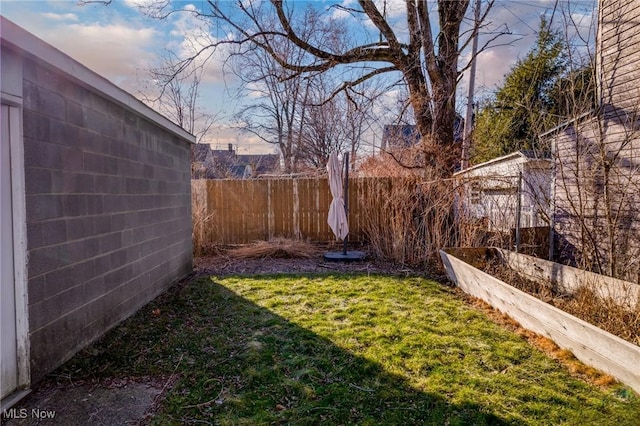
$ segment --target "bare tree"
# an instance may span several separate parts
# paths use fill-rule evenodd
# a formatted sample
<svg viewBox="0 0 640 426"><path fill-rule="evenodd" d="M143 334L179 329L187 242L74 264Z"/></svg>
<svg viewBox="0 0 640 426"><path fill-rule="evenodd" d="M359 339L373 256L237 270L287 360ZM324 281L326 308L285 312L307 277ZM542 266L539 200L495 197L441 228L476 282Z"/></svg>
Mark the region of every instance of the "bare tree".
<svg viewBox="0 0 640 426"><path fill-rule="evenodd" d="M278 77L283 80L336 70L346 78L331 93L349 92L365 81L384 74L399 72L409 91L416 124L425 143L445 146L453 143L456 87L463 70L458 68L458 58L485 19L495 0L488 0L477 24L464 34L467 38L461 41L461 26L469 5L469 0L437 0L437 11L433 11L426 0L406 0L403 23L386 15L386 0L381 8L374 1L360 0L354 8L337 3L328 8L351 14L357 27L348 31L332 33L306 31L308 20L304 18L308 8L296 8L296 3L277 0L268 2L208 0L209 11L188 10L202 17L210 18L220 25L223 32L232 32L231 36L219 38L194 55L193 59L207 51L225 44L256 47L270 55L285 72ZM440 169L440 174L450 173L449 166L439 163L438 155L443 149L429 149L425 159L427 163ZM176 11L169 2L158 2L152 10L155 16L164 17ZM283 54L280 48L284 44L290 44L300 53L293 56L295 61Z"/></svg>
<svg viewBox="0 0 640 426"><path fill-rule="evenodd" d="M380 92L370 84L364 83L366 90L357 97L353 95L347 96L346 92L333 96L325 100L332 85L328 80L329 75L321 75L316 77L310 87L306 109L306 116L301 129L300 161L316 168L324 168L331 152L350 152L351 168L354 168L356 157L365 131L369 126L367 122L373 116L373 105Z"/></svg>
<svg viewBox="0 0 640 426"><path fill-rule="evenodd" d="M166 50L161 57L157 66L148 70L150 79L144 81L141 96L143 101L187 131L195 136L198 143L202 142L217 119L217 114L212 114L200 106L201 85L206 69L206 64L199 64L192 62L186 67L180 65L180 59L176 53Z"/></svg>
<svg viewBox="0 0 640 426"><path fill-rule="evenodd" d="M241 97L250 96L254 101L240 110L236 115L241 130L252 134L263 141L277 146L282 157L285 173L295 172L297 167L301 144L300 140L302 120L305 116L309 85L309 80L298 78L284 80L280 78L281 73L279 65L268 55L263 51L252 46L248 48L239 50L234 54L233 66L236 74L243 83L239 91ZM285 45L280 50L284 55Z"/></svg>

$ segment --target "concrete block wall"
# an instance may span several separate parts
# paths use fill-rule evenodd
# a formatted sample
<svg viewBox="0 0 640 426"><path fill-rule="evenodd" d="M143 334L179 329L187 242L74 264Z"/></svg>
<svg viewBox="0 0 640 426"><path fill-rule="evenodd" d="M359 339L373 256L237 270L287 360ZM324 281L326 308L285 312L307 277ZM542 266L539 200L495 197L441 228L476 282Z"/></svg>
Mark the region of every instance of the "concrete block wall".
<svg viewBox="0 0 640 426"><path fill-rule="evenodd" d="M139 109L127 107L52 67L27 57L23 59L23 126L28 262L28 302L32 383L36 381L68 359L82 347L94 340L166 289L173 281L190 273L192 265L190 188L190 142L139 113Z"/></svg>

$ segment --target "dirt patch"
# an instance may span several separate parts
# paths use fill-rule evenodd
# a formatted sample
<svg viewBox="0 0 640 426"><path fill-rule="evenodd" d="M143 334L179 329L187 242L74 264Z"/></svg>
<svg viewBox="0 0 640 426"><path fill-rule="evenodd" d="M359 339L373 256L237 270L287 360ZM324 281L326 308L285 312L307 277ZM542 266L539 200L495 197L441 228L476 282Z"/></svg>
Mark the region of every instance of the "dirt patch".
<svg viewBox="0 0 640 426"><path fill-rule="evenodd" d="M198 275L263 274L294 273L346 272L368 273L417 274L419 271L409 268L404 268L392 263L373 260L366 260L359 262L329 262L324 260L321 251L315 257L290 259L276 258L236 258L225 255L197 258L194 262L194 270Z"/></svg>
<svg viewBox="0 0 640 426"><path fill-rule="evenodd" d="M41 425L57 425L74 426L97 425L130 425L142 423L146 417L152 413L157 402L168 389L172 381L146 378L133 379L107 380L92 383L56 384L48 381L40 385L27 397L3 415L3 423L8 426Z"/></svg>

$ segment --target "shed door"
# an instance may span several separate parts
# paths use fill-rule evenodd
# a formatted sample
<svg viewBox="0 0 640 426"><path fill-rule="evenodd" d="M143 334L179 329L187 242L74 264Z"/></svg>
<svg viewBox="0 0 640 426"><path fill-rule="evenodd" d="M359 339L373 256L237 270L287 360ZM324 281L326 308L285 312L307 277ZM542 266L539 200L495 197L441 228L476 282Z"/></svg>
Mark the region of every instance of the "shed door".
<svg viewBox="0 0 640 426"><path fill-rule="evenodd" d="M0 348L1 354L0 365L1 369L0 386L0 399L8 395L17 388L18 382L16 311L14 256L12 185L11 180L11 125L16 125L16 119L12 120L18 112L17 108L2 105L0 129L1 133L0 150L0 191L1 195L0 222L1 226L0 251L1 296L0 301Z"/></svg>

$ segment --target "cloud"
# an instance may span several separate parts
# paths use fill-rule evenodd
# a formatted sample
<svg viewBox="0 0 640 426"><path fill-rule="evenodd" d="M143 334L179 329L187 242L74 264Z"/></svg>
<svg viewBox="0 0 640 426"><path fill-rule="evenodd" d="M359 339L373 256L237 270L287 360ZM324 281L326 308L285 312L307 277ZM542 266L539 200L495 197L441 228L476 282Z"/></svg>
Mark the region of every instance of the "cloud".
<svg viewBox="0 0 640 426"><path fill-rule="evenodd" d="M78 15L73 13L68 13L60 14L48 12L49 13L42 13L41 15L46 18L50 20L57 21L78 21Z"/></svg>
<svg viewBox="0 0 640 426"><path fill-rule="evenodd" d="M134 75L138 69L147 65L154 57L153 46L159 35L155 29L147 27L137 28L119 24L73 24L66 26L62 31L60 27L51 28L46 36L46 40L88 67L96 71L115 82L127 76Z"/></svg>
<svg viewBox="0 0 640 426"><path fill-rule="evenodd" d="M17 24L94 71L117 84L127 81L127 90L134 89L130 83L135 78L137 71L148 66L154 59L158 48L158 43L162 43L162 35L161 28L155 29L152 22L145 22L134 15L120 1L108 7L86 6L80 7L74 2L39 2L36 9L33 2L7 2L3 2L2 13ZM122 15L123 10L128 13L126 18Z"/></svg>
<svg viewBox="0 0 640 426"><path fill-rule="evenodd" d="M213 27L213 21L198 16L196 7L192 5L187 5L182 8L183 12L174 15L169 33L170 39L166 47L173 55L182 60L195 57L194 66L206 65L203 81L211 83L224 83L224 64L228 55L228 48L224 45L215 46L220 40L212 35Z"/></svg>

